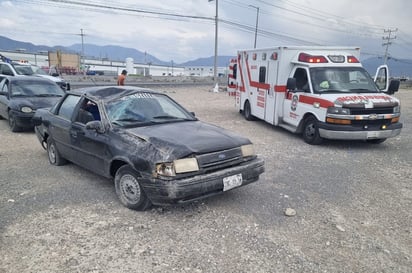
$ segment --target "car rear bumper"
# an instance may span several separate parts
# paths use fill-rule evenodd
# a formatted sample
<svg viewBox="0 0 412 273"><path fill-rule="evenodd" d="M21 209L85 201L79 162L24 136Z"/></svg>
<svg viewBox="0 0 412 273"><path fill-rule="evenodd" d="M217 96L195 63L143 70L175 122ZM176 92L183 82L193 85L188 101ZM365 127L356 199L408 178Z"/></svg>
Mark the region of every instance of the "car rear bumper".
<svg viewBox="0 0 412 273"><path fill-rule="evenodd" d="M324 123L320 123L319 126L319 133L322 138L330 139L351 140L357 140L380 139L384 139L394 137L400 134L402 126L402 123L398 123L392 124L388 126L384 129L378 126L370 126L366 128L357 126L345 125L332 125Z"/></svg>
<svg viewBox="0 0 412 273"><path fill-rule="evenodd" d="M198 175L193 177L176 180L167 181L159 179L154 179L142 184L148 197L152 202L154 204L160 205L181 203L190 202L195 200L204 198L225 192L223 191L224 186L223 179L229 177L241 174L242 178L242 184L236 187L240 187L249 184L258 180L260 174L264 173L264 159L256 158L241 165L207 174Z"/></svg>

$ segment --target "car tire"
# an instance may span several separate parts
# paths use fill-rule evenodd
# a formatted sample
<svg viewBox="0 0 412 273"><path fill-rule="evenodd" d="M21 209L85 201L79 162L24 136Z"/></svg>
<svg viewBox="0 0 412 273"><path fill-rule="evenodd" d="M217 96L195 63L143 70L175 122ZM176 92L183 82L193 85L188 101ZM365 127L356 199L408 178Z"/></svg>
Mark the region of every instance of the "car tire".
<svg viewBox="0 0 412 273"><path fill-rule="evenodd" d="M65 164L66 162L67 164L67 160L62 157L57 149L57 148L54 141L50 136L47 140L47 151L50 164L57 166L60 166Z"/></svg>
<svg viewBox="0 0 412 273"><path fill-rule="evenodd" d="M152 205L146 194L143 189L139 181L140 177L138 173L132 168L128 165L124 165L117 170L115 177L115 187L116 193L118 197L123 205L130 209L142 211L148 209Z"/></svg>
<svg viewBox="0 0 412 273"><path fill-rule="evenodd" d="M367 143L374 144L378 144L383 143L386 139L387 138L383 138L381 139L370 139L366 140Z"/></svg>
<svg viewBox="0 0 412 273"><path fill-rule="evenodd" d="M23 129L21 127L17 126L15 118L13 114L9 111L8 116L8 120L9 126L12 132L19 132Z"/></svg>
<svg viewBox="0 0 412 273"><path fill-rule="evenodd" d="M243 112L246 120L250 121L254 120L254 118L252 114L251 113L251 107L249 101L246 101L244 106L244 110Z"/></svg>
<svg viewBox="0 0 412 273"><path fill-rule="evenodd" d="M318 125L318 121L315 117L311 116L309 116L309 117L305 119L303 131L303 138L306 143L313 145L318 145L322 143L323 139L320 137Z"/></svg>

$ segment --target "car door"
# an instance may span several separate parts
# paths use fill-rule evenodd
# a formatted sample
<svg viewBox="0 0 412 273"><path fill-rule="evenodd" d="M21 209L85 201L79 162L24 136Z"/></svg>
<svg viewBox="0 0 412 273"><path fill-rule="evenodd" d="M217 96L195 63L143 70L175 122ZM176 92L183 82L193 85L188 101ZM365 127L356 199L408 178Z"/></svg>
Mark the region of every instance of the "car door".
<svg viewBox="0 0 412 273"><path fill-rule="evenodd" d="M109 140L107 136L104 132L98 132L93 129L86 129L86 123L93 121L100 121L100 113L99 108L96 103L86 99L80 102L80 107L78 107L75 117L70 129L70 136L72 147L76 154L76 163L85 168L102 175L106 175L105 170L106 172L109 159L108 154L108 146Z"/></svg>
<svg viewBox="0 0 412 273"><path fill-rule="evenodd" d="M80 99L80 96L72 95L67 95L62 102L57 110L56 114L51 116L51 119L48 126L48 131L50 136L54 140L57 150L60 152L61 156L69 160L69 161L76 162L77 156L72 146L70 132L74 110L76 107Z"/></svg>
<svg viewBox="0 0 412 273"><path fill-rule="evenodd" d="M7 79L3 79L0 83L0 116L5 117L8 115L7 110L9 102L9 92L8 81Z"/></svg>

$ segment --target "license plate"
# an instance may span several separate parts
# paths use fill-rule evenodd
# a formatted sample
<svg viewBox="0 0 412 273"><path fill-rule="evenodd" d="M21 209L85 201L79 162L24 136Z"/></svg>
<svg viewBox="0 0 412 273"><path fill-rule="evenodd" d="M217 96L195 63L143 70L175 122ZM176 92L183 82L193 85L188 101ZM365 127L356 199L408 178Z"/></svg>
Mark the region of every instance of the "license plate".
<svg viewBox="0 0 412 273"><path fill-rule="evenodd" d="M242 174L238 174L223 178L223 191L226 191L242 185Z"/></svg>
<svg viewBox="0 0 412 273"><path fill-rule="evenodd" d="M367 132L367 138L377 138L379 133L375 131L369 131L371 132Z"/></svg>

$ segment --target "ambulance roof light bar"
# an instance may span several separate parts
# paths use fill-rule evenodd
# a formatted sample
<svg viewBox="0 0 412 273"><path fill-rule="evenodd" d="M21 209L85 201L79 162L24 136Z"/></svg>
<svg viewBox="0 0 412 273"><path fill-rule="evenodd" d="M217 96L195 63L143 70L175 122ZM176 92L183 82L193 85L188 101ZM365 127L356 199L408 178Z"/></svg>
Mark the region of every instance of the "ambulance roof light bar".
<svg viewBox="0 0 412 273"><path fill-rule="evenodd" d="M328 63L328 59L327 61L326 57L319 55L320 56L315 56L304 53L300 53L298 59L299 62L314 63Z"/></svg>

